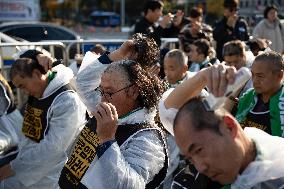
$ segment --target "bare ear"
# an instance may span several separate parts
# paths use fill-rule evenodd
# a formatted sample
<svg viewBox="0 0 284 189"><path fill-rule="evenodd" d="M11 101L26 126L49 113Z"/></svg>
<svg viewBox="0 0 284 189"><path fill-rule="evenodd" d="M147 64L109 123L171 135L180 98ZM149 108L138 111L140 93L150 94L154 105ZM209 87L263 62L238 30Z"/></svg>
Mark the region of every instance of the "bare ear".
<svg viewBox="0 0 284 189"><path fill-rule="evenodd" d="M280 80L282 80L284 75L284 71L282 69L277 75Z"/></svg>
<svg viewBox="0 0 284 189"><path fill-rule="evenodd" d="M137 99L139 94L139 90L137 86L138 85L134 85L132 86L128 89L127 93L129 97L130 98L134 100L136 100Z"/></svg>
<svg viewBox="0 0 284 189"><path fill-rule="evenodd" d="M223 120L224 123L226 128L230 131L230 135L234 138L235 138L237 134L238 126L236 121L232 116L228 115L224 115Z"/></svg>
<svg viewBox="0 0 284 189"><path fill-rule="evenodd" d="M39 78L39 79L42 78L42 74L43 75L38 69L34 69L32 72L32 77Z"/></svg>
<svg viewBox="0 0 284 189"><path fill-rule="evenodd" d="M188 71L188 65L186 64L183 65L183 70L184 72Z"/></svg>

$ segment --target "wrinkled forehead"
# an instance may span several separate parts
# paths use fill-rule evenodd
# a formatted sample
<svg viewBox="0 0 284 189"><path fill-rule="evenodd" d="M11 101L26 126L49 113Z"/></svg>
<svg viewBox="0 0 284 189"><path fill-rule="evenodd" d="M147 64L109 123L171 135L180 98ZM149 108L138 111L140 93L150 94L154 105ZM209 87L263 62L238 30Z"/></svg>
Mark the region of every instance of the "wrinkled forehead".
<svg viewBox="0 0 284 189"><path fill-rule="evenodd" d="M274 65L273 64L273 63L267 61L259 60L258 61L254 61L252 65L252 69L251 67L252 70L257 70L270 71L275 70L273 69L278 68Z"/></svg>

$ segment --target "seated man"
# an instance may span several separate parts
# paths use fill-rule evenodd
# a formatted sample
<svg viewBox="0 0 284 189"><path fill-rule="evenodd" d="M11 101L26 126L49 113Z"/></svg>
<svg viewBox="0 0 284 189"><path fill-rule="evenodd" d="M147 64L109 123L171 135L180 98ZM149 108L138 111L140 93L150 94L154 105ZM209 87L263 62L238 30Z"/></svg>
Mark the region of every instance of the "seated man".
<svg viewBox="0 0 284 189"><path fill-rule="evenodd" d="M255 128L247 128L243 131L239 123L227 112L222 107L211 111L207 111L204 105L204 99L194 98L206 85L215 96L222 96L228 84L233 83L237 71L232 67L227 67L223 64L219 64L205 69L199 72L191 79L186 81L175 89L164 102L167 108L179 109L174 122L174 132L176 141L183 155L195 165L196 169L213 180L225 185L231 185L232 188L282 188L284 181L284 164L283 155L284 139L277 137L271 136L262 131Z"/></svg>
<svg viewBox="0 0 284 189"><path fill-rule="evenodd" d="M193 76L194 74L188 71L188 64L187 66L188 59L184 52L180 50L176 49L170 51L165 55L164 62L164 70L166 77L166 81L168 81L170 88L174 88L175 87L179 84Z"/></svg>
<svg viewBox="0 0 284 189"><path fill-rule="evenodd" d="M80 100L77 94L70 88L68 84L73 75L71 70L62 65L59 65L46 72L37 60L42 55L33 54L38 58L36 59L26 58L21 58L15 61L11 67L10 76L14 85L23 90L29 95L29 99L25 108L24 119L22 129L23 137L19 145L19 152L17 158L0 169L1 188L9 189L22 188L20 189L31 188L39 188L43 189L58 188L58 182L59 174L64 164L67 159L68 149L74 140L85 120L85 106Z"/></svg>
<svg viewBox="0 0 284 189"><path fill-rule="evenodd" d="M255 59L251 69L252 73L253 89L248 90L239 100L237 111L236 118L243 127L255 127L263 130L266 132L275 136L280 136L284 137L284 133L283 112L283 105L282 107L284 93L283 82L283 67L284 63L283 56L280 54L272 51L259 54Z"/></svg>
<svg viewBox="0 0 284 189"><path fill-rule="evenodd" d="M140 64L131 60L120 60L127 57L133 46L133 41L129 40L124 43L119 49L109 54L104 54L98 58L88 51L83 60L82 68L77 75L77 88L87 105L88 109L94 116L88 124L84 128L80 135L70 158L63 168L59 181L60 188L94 188L98 189L111 188L155 188L159 186L165 177L168 163L166 149L166 144L160 128L155 124L156 108L157 102L165 88L159 79L142 68Z"/></svg>
<svg viewBox="0 0 284 189"><path fill-rule="evenodd" d="M226 65L231 66L233 66L238 70L243 67L247 67L250 69L253 62L255 58L251 51L246 51L244 42L243 42L239 40L235 40L225 43L224 47L223 48L223 57ZM237 97L241 97L245 92L253 87L253 83L251 78L242 88L237 96Z"/></svg>
<svg viewBox="0 0 284 189"><path fill-rule="evenodd" d="M209 56L211 47L209 41L205 39L199 39L195 41L190 45L190 51L188 52L189 60L191 61L191 65L190 66L189 71L193 72L197 72L204 68L216 63L219 63L219 61L215 58L210 59Z"/></svg>
<svg viewBox="0 0 284 189"><path fill-rule="evenodd" d="M12 91L8 83L4 77L0 73L0 167L1 167L7 163L15 158L18 152L18 145L20 136L20 132L23 120L22 116L18 110L17 111L16 106L14 100L14 96Z"/></svg>
<svg viewBox="0 0 284 189"><path fill-rule="evenodd" d="M183 155L194 164L196 168L199 172L204 174L213 180L225 185L231 185L231 188L244 188L248 189L253 188L282 188L284 181L284 161L283 157L284 139L272 136L256 128L242 128L235 118L223 109L218 109L214 111L206 111L201 99L192 99L185 104L179 111L175 119L174 130L176 141Z"/></svg>
<svg viewBox="0 0 284 189"><path fill-rule="evenodd" d="M226 63L226 65L233 66L238 70L242 67L246 67L250 68L253 62L255 57L251 51L246 51L244 42L243 42L239 40L234 40L224 44L223 51L223 58Z"/></svg>
<svg viewBox="0 0 284 189"><path fill-rule="evenodd" d="M283 76L283 65L284 61L282 56L278 53L272 51L259 54L255 59L251 69L252 74L253 88L247 91L244 95L240 97L237 108L236 118L243 127L256 127L261 129L272 135L277 136L284 136L284 130L282 121L282 106L283 86L282 82ZM198 89L206 85L202 85L194 88ZM226 109L230 110L232 108L230 106L226 106ZM232 100L227 100L227 103ZM225 86L221 83L223 88ZM214 87L219 86L215 84ZM184 97L187 94L183 94Z"/></svg>

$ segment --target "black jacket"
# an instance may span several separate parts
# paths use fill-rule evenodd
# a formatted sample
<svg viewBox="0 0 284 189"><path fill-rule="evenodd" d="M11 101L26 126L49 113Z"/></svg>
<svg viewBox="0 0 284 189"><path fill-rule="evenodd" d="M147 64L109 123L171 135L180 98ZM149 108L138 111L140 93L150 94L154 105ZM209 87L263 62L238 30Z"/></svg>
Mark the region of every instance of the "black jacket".
<svg viewBox="0 0 284 189"><path fill-rule="evenodd" d="M249 38L249 36L247 24L245 20L239 17L239 18L236 23L234 28L227 25L227 18L225 17L224 16L221 20L216 23L213 32L213 37L217 44L216 50L217 54L217 58L220 60L223 60L222 53L223 46L226 42L239 39L239 40L243 41L247 41Z"/></svg>
<svg viewBox="0 0 284 189"><path fill-rule="evenodd" d="M170 36L174 33L178 34L179 30L180 29L172 25L168 28L163 29L160 25L153 23L149 22L145 17L143 17L138 21L136 22L134 30L134 33L140 33L145 34L149 37L151 37L155 40L159 47L161 44L161 37L172 37Z"/></svg>

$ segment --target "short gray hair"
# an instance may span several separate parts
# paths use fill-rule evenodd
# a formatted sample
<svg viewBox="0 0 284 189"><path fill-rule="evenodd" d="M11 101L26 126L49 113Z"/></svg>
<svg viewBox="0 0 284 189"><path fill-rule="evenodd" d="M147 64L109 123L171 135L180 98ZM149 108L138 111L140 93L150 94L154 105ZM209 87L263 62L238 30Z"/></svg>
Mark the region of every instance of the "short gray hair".
<svg viewBox="0 0 284 189"><path fill-rule="evenodd" d="M178 61L179 65L187 65L188 59L187 55L181 50L179 49L174 49L170 51L165 55L165 59L166 57L175 59L176 61L177 63Z"/></svg>
<svg viewBox="0 0 284 189"><path fill-rule="evenodd" d="M269 64L271 71L283 71L284 66L284 62L283 57L280 53L273 51L268 51L270 52L265 52L260 54L255 58L254 62L263 62Z"/></svg>

